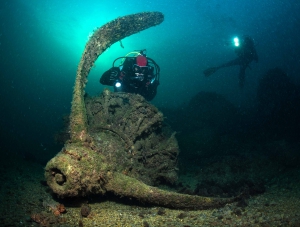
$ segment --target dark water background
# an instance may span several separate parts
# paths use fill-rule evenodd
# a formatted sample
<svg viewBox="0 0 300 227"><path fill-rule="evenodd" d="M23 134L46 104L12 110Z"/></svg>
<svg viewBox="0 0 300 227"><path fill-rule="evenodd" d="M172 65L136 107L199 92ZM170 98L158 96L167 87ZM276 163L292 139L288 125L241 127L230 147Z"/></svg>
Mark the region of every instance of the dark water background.
<svg viewBox="0 0 300 227"><path fill-rule="evenodd" d="M171 119L178 108L182 110L198 92L214 92L223 96L239 110L248 110L255 107L258 84L264 73L271 68L280 67L295 85L299 84L300 60L300 4L296 1L268 0L239 1L233 0L220 1L216 0L208 1L164 1L158 0L148 1L97 1L93 0L64 2L56 0L48 1L33 0L29 1L13 0L1 0L0 7L0 98L1 103L0 122L1 152L8 152L29 159L44 163L57 153L62 146L54 143L54 135L62 126L62 116L69 113L72 96L72 91L78 63L89 34L96 28L120 16L145 11L161 11L165 16L165 21L160 25L129 37L123 40L124 49L117 43L110 48L97 60L96 67L91 71L86 91L91 95L99 94L104 88L98 81L103 72L111 66L113 60L133 50L146 48L149 56L159 64L161 69L161 84L153 104L160 108L166 109ZM234 35L250 35L255 41L260 62L251 64L251 70L246 71L246 83L243 90L238 89L238 68L234 67L221 70L209 78L204 77L202 71L208 67L218 65L235 57L233 47L230 43ZM177 131L182 125L174 125ZM248 126L241 124L240 128Z"/></svg>

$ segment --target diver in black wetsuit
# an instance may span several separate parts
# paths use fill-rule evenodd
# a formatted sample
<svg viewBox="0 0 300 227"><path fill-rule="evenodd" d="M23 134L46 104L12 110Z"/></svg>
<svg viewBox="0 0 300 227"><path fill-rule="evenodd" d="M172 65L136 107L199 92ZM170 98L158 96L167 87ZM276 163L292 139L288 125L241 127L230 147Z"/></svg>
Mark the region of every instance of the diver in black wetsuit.
<svg viewBox="0 0 300 227"><path fill-rule="evenodd" d="M113 67L104 73L100 79L100 83L104 85L113 86L115 92L123 92L134 93L142 95L147 101L151 101L155 97L157 92L157 88L159 84L159 75L160 69L154 60L146 56L146 49L141 51L137 52L136 51L128 53L125 57L120 57L116 59L113 63ZM114 64L118 59L122 59L120 64L117 68Z"/></svg>
<svg viewBox="0 0 300 227"><path fill-rule="evenodd" d="M237 38L238 37L234 38L234 43L236 48L235 51L238 57L237 58L233 60L223 64L217 67L212 67L205 70L203 72L205 76L209 76L216 72L218 69L232 66L237 65L241 66L240 67L239 76L239 86L242 88L244 86L245 76L245 72L247 68L252 61L254 61L258 62L258 57L253 40L253 39L248 36L244 36L242 40L241 41Z"/></svg>

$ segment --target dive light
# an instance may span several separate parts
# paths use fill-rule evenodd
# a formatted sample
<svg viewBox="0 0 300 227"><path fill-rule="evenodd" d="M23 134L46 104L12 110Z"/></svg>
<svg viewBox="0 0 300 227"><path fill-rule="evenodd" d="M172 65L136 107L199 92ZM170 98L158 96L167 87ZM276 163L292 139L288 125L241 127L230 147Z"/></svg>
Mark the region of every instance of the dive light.
<svg viewBox="0 0 300 227"><path fill-rule="evenodd" d="M234 46L238 47L240 44L239 39L240 38L236 37L233 39L234 45Z"/></svg>

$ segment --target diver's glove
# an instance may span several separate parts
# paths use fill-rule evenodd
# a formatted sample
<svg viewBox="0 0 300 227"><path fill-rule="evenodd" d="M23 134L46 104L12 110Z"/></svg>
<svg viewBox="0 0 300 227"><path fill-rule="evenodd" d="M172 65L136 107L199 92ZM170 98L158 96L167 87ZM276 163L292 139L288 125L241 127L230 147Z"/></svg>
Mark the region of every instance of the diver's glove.
<svg viewBox="0 0 300 227"><path fill-rule="evenodd" d="M120 70L118 67L114 67L110 70L110 74L109 79L111 81L115 81L117 78L119 74Z"/></svg>
<svg viewBox="0 0 300 227"><path fill-rule="evenodd" d="M104 85L113 86L115 82L118 78L118 77L120 70L118 67L114 67L108 70L102 75L100 79L100 83Z"/></svg>

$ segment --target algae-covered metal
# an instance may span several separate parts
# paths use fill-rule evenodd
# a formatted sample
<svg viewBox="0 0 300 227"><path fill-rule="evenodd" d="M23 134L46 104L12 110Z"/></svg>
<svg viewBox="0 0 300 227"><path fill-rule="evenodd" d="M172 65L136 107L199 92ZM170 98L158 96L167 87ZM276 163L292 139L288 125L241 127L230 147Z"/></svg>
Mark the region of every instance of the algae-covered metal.
<svg viewBox="0 0 300 227"><path fill-rule="evenodd" d="M96 194L103 195L107 192L112 192L117 195L135 198L143 202L158 205L177 208L203 209L217 207L236 200L236 198L223 199L186 195L159 189L153 186L165 183L174 183L177 178L176 169L177 157L179 150L176 138L170 128L163 123L163 114L139 95L123 93L112 93L106 89L99 97L90 97L84 96L84 88L89 71L98 56L108 47L115 42L129 35L163 22L163 15L158 12L150 12L131 15L119 18L103 26L96 31L87 44L80 62L75 83L70 121L70 130L71 138L57 155L46 164L45 171L45 177L50 188L60 197L84 196L90 194Z"/></svg>
<svg viewBox="0 0 300 227"><path fill-rule="evenodd" d="M108 23L96 30L87 43L83 53L78 67L74 89L70 121L71 137L72 141L85 141L87 136L87 126L84 102L84 90L90 70L98 57L109 47L114 43L126 37L161 23L164 19L163 13L158 12L144 12L130 15L118 18Z"/></svg>

